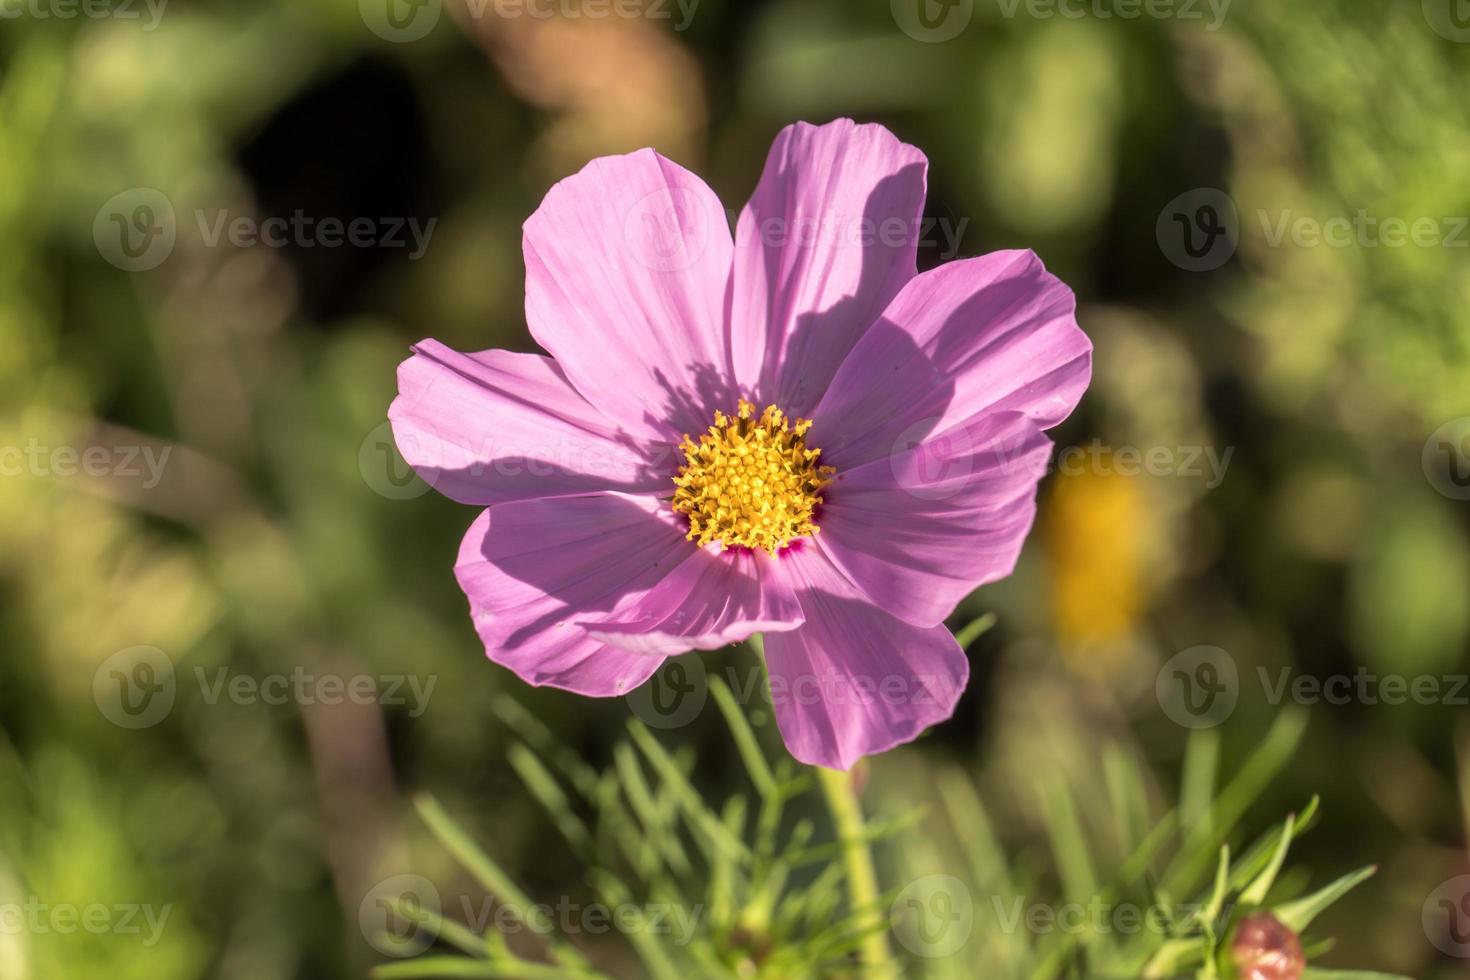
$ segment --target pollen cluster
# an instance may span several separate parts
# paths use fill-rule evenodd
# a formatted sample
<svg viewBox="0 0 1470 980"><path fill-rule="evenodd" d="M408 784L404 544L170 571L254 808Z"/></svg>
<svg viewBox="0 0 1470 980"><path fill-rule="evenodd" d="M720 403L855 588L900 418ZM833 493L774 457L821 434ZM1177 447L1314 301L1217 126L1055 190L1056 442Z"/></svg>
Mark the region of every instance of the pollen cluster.
<svg viewBox="0 0 1470 980"><path fill-rule="evenodd" d="M716 411L713 425L695 442L686 433L681 448L686 459L675 478L674 510L688 516L690 526L687 538L702 546L713 541L724 547L760 548L773 554L797 538L818 532L813 515L835 470L818 464L821 450L806 448L805 437L812 421L797 419L793 425L774 404L755 417L752 403L741 398L736 417Z"/></svg>

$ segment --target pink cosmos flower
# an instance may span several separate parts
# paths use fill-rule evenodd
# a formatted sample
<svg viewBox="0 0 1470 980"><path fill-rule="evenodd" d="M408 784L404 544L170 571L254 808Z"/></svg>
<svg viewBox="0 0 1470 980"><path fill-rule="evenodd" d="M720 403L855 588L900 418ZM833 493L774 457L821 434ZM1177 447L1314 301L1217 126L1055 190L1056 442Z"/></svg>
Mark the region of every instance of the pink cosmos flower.
<svg viewBox="0 0 1470 980"><path fill-rule="evenodd" d="M456 501L485 507L464 538L455 570L489 657L526 680L592 696L620 696L645 682L668 656L731 644L763 632L777 722L791 753L802 762L838 768L906 741L951 715L969 676L966 656L942 621L973 588L1010 574L1034 517L1036 488L1051 452L1043 432L1070 414L1090 379L1091 345L1076 323L1074 294L1029 251L1000 252L916 273L927 159L881 127L843 119L824 126L793 124L779 134L733 238L722 204L699 178L651 150L598 159L553 187L524 228L526 314L532 336L551 356L503 351L460 353L430 339L419 343L399 369L399 394L388 412L401 453L427 482Z"/></svg>

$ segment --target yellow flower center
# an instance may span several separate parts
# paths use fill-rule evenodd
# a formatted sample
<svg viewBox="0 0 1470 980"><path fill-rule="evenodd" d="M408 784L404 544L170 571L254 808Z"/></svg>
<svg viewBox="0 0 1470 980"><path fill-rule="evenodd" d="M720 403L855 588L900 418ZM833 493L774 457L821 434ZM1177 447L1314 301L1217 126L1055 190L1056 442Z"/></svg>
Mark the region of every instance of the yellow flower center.
<svg viewBox="0 0 1470 980"><path fill-rule="evenodd" d="M696 444L686 433L681 448L686 459L675 478L674 510L689 517L690 527L687 538L702 546L717 540L723 547L760 548L774 554L798 537L814 534L820 529L812 522L815 510L822 500L821 492L836 471L832 467L819 465L820 450L806 447L805 436L812 421L798 419L793 426L774 404L755 417L753 404L741 398L735 418L716 411L713 423Z"/></svg>

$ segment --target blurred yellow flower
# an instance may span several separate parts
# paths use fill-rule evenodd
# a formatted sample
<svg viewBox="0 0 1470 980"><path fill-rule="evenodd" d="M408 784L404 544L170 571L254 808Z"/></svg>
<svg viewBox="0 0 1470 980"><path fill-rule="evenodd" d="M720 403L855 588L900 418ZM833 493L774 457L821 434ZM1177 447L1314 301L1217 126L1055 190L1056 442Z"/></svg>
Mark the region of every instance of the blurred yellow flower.
<svg viewBox="0 0 1470 980"><path fill-rule="evenodd" d="M1116 666L1127 655L1135 626L1147 603L1144 566L1153 534L1145 492L1138 476L1121 475L1111 463L1111 449L1091 454L1085 466L1059 471L1043 504L1045 554L1052 576L1051 613L1059 648L1069 663L1092 671Z"/></svg>

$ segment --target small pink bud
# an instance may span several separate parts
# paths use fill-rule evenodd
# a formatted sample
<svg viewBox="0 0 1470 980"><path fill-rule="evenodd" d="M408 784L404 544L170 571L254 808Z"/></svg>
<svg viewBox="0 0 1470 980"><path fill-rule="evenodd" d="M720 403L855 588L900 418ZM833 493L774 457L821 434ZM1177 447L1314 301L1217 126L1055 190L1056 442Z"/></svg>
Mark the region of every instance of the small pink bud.
<svg viewBox="0 0 1470 980"><path fill-rule="evenodd" d="M1247 916L1239 922L1230 950L1239 980L1301 980L1306 964L1300 940L1294 932L1269 913L1259 912Z"/></svg>

